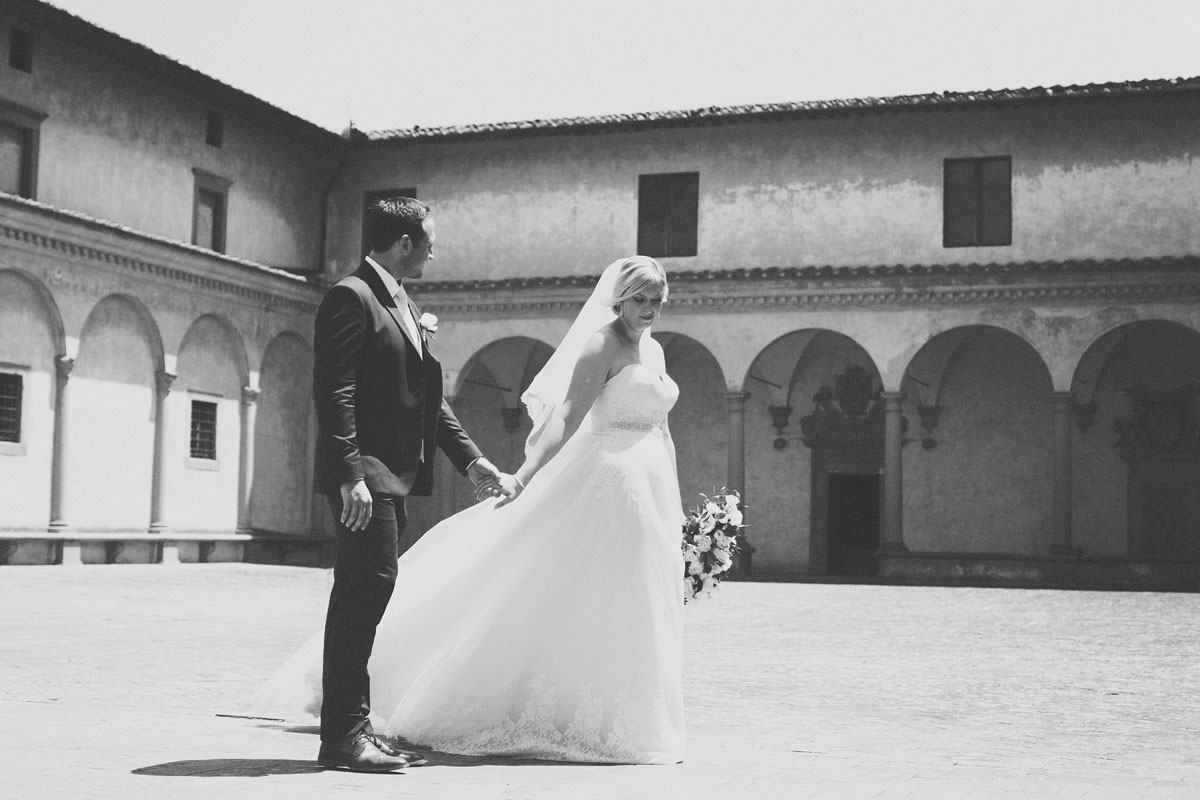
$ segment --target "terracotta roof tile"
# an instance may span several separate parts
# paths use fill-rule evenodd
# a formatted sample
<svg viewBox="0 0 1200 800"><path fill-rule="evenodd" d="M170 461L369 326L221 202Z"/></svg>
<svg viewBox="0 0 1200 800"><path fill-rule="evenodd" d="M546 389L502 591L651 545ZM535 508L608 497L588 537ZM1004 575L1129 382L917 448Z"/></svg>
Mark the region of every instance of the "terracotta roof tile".
<svg viewBox="0 0 1200 800"><path fill-rule="evenodd" d="M1200 77L1110 83L924 94L888 97L745 105L656 112L643 112L571 118L544 119L438 127L423 127L355 133L360 141L385 142L455 138L503 138L530 134L541 135L552 132L577 133L685 125L700 122L733 122L757 119L764 120L847 113L878 113L908 109L1097 97L1134 94L1173 93L1200 90Z"/></svg>

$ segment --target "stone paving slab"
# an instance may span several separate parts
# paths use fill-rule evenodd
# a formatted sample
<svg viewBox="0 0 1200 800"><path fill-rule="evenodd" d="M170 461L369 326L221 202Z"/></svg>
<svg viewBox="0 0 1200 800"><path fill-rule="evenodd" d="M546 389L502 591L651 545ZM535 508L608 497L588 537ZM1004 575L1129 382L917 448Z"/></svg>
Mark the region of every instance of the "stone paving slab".
<svg viewBox="0 0 1200 800"><path fill-rule="evenodd" d="M687 607L685 701L689 730L688 759L677 766L591 766L431 754L431 765L392 775L359 775L318 769L316 728L309 722L247 719L249 698L270 672L321 624L330 578L325 570L235 564L0 567L0 797L22 800L69 798L332 798L358 796L473 798L732 798L917 798L1200 799L1200 595L805 584L728 583L714 601Z"/></svg>

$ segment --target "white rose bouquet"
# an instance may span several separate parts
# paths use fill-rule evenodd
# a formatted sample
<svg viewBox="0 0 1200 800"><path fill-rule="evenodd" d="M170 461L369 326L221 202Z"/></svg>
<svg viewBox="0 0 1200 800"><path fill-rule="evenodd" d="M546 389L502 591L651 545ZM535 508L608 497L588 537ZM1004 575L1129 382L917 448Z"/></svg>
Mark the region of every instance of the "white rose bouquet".
<svg viewBox="0 0 1200 800"><path fill-rule="evenodd" d="M743 526L739 492L722 489L711 497L701 495L702 501L683 521L682 549L685 581L684 600L688 601L711 596L722 576L732 566L732 556L737 550L737 533Z"/></svg>

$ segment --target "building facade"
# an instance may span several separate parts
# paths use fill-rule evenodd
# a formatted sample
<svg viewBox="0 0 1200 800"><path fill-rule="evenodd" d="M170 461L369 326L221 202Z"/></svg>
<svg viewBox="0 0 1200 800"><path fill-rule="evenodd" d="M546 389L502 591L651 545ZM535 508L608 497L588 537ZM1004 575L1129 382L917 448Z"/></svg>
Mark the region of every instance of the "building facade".
<svg viewBox="0 0 1200 800"><path fill-rule="evenodd" d="M318 273L324 245L324 194L345 144L341 138L43 3L0 2L0 399L0 561L7 563L99 562L256 557L269 541L311 543L321 531L321 516L314 517L311 490L311 327L322 287L309 276ZM259 554L288 558L286 545Z"/></svg>
<svg viewBox="0 0 1200 800"><path fill-rule="evenodd" d="M748 505L744 572L768 576L1195 588L1200 585L1200 169L1200 79L728 108L335 136L37 2L1 3L0 32L11 50L0 100L1 123L33 133L37 169L8 158L0 207L0 370L23 381L20 441L0 444L0 509L0 528L12 532L7 560L54 560L76 540L85 560L154 559L173 535L181 558L308 558L328 533L324 512L308 490L313 429L308 399L312 314L324 285L356 268L362 253L362 206L372 196L403 192L431 203L438 221L438 254L412 296L441 320L436 346L458 414L479 444L504 469L518 466L528 423L518 401L609 261L638 251L661 258L671 278L671 296L657 332L682 395L671 417L685 502L724 486L742 490ZM445 463L435 497L410 503L412 537L472 499ZM12 66L23 24L34 42L32 70ZM140 531L119 544L77 538ZM106 47L69 47L71 35Z"/></svg>

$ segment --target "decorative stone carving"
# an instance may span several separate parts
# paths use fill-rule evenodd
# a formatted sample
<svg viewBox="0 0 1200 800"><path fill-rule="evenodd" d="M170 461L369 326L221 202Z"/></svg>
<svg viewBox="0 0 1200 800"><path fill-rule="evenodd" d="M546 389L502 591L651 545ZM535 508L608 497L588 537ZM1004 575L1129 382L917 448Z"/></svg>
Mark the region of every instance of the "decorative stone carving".
<svg viewBox="0 0 1200 800"><path fill-rule="evenodd" d="M784 434L789 424L790 415L793 409L791 405L768 405L768 411L771 417L771 424L775 429L777 437L773 444L774 448L778 450L786 448L787 442Z"/></svg>
<svg viewBox="0 0 1200 800"><path fill-rule="evenodd" d="M1117 447L1123 458L1130 461L1147 458L1158 459L1200 459L1200 432L1194 412L1196 398L1200 393L1200 386L1190 383L1168 390L1154 390L1140 383L1126 390L1136 405L1135 413L1129 417L1116 420L1114 424L1118 437Z"/></svg>
<svg viewBox="0 0 1200 800"><path fill-rule="evenodd" d="M803 442L810 448L862 447L882 450L884 427L883 406L880 398L881 392L870 372L861 366L851 364L846 366L842 373L835 377L832 388L824 385L813 397L813 412L800 420Z"/></svg>

